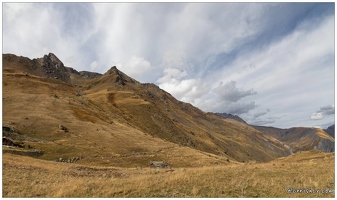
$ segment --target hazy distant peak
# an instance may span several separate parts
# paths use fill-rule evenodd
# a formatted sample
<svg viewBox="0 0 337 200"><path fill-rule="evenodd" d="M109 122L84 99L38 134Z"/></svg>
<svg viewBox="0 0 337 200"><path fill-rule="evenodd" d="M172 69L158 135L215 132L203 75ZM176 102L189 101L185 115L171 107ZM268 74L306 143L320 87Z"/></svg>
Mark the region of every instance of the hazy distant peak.
<svg viewBox="0 0 337 200"><path fill-rule="evenodd" d="M225 113L214 113L215 115L221 118L226 119L232 119L236 120L240 122L246 123L243 119L236 115L229 114Z"/></svg>

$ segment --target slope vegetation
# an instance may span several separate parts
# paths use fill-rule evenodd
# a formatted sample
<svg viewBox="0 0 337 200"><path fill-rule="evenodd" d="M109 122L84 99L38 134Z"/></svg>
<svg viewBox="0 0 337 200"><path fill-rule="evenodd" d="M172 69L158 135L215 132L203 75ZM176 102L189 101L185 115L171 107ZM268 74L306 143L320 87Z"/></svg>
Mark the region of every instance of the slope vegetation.
<svg viewBox="0 0 337 200"><path fill-rule="evenodd" d="M155 169L143 168L129 168L84 166L77 164L56 163L51 161L39 160L28 157L7 154L3 154L3 180L2 191L3 197L130 197L237 197L283 197L287 198L300 197L334 197L334 153L327 153L319 151L310 151L298 153L291 156L265 163L243 163L214 166L191 168Z"/></svg>
<svg viewBox="0 0 337 200"><path fill-rule="evenodd" d="M289 151L281 144L273 139L266 137L260 132L246 124L230 120L223 120L211 113L206 113L191 105L177 100L171 95L153 84L142 84L113 67L104 74L77 71L64 65L54 54L50 53L42 58L32 60L10 54L3 55L3 124L11 126L20 134L35 139L25 142L26 146L42 150L44 154L39 158L50 160L61 158L82 157L79 162L98 163L120 166L135 165L146 165L150 159L158 159L167 160L179 166L196 165L204 157L209 159L208 154L227 159L241 162L256 161L269 161L282 156L288 155Z"/></svg>
<svg viewBox="0 0 337 200"><path fill-rule="evenodd" d="M296 127L288 129L280 129L272 127L254 126L254 128L262 132L266 137L270 136L275 138L281 142L293 152L303 151L316 149L321 150L328 152L334 152L334 138L328 134L322 129L318 128L314 128Z"/></svg>

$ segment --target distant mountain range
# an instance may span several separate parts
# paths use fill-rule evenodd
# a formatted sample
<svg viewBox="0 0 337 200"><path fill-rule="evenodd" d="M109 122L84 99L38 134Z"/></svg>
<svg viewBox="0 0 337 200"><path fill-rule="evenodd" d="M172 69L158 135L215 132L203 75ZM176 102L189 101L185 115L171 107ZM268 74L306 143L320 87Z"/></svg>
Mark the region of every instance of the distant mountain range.
<svg viewBox="0 0 337 200"><path fill-rule="evenodd" d="M113 66L106 73L102 74L84 71L79 72L71 67L66 67L54 54L50 53L41 58L34 59L10 54L3 54L3 124L11 127L17 132L7 136L21 141L27 146L41 150L43 153L39 158L48 160L63 159L74 157L80 157L82 163L102 163L107 165L124 166L139 166L146 165L151 160L164 160L177 166L193 166L202 165L201 160L206 160L211 163L220 162L247 162L251 161L264 162L292 154L293 152L317 149L329 152L334 151L334 138L329 135L333 129L328 129L328 135L324 130L316 128L302 128L280 129L270 127L252 126L248 124L238 116L224 113L206 113L188 103L179 101L170 94L151 83L141 83L122 72Z"/></svg>
<svg viewBox="0 0 337 200"><path fill-rule="evenodd" d="M335 125L332 125L330 126L326 129L323 130L331 136L331 137L335 138Z"/></svg>
<svg viewBox="0 0 337 200"><path fill-rule="evenodd" d="M323 129L317 128L313 128L297 127L286 129L282 129L271 127L258 126L254 126L254 128L262 132L266 136L270 136L274 138L283 143L286 147L290 149L293 154L299 151L303 151L315 149L322 150L328 152L334 152L334 138L327 134Z"/></svg>

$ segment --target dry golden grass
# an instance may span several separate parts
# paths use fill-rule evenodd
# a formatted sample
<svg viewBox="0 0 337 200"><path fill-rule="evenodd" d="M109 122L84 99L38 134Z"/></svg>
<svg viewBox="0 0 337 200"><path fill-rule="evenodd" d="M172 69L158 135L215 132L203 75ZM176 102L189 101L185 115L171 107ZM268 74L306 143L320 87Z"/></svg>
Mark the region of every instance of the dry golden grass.
<svg viewBox="0 0 337 200"><path fill-rule="evenodd" d="M141 169L131 168L96 167L90 167L74 164L58 163L9 154L3 154L3 197L334 197L334 193L322 193L322 190L330 189L334 191L334 153L326 153L313 151L303 154L297 154L289 158L277 160L267 163L257 163L222 165L211 167L183 168L163 169L153 169L145 168ZM294 193L286 193L287 188L299 189L309 189L305 191ZM320 191L317 193L308 193L310 189Z"/></svg>

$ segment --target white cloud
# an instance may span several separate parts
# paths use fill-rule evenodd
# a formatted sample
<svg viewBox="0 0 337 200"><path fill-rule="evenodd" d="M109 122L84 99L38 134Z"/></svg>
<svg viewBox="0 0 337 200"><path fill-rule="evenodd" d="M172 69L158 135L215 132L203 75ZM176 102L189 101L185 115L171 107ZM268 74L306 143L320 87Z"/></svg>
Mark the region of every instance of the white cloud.
<svg viewBox="0 0 337 200"><path fill-rule="evenodd" d="M310 119L315 120L322 120L325 116L334 115L335 113L335 109L334 105L326 105L328 106L324 106L320 108L320 110L314 113L310 116Z"/></svg>
<svg viewBox="0 0 337 200"><path fill-rule="evenodd" d="M62 11L55 9L54 4L46 3L3 3L3 53L12 53L33 58L43 57L43 55L53 52L63 61L66 66L72 67L78 70L84 69L83 62L82 63L83 58L79 59L71 59L71 58L83 56L79 52L81 42L79 42L79 38L84 38L83 34L77 34L76 37L66 37L62 28L65 22L62 19ZM86 66L88 69L92 60Z"/></svg>
<svg viewBox="0 0 337 200"><path fill-rule="evenodd" d="M177 68L181 69L186 68L184 67L188 65L185 62L186 53L182 51L176 50L177 51L170 50L172 51L166 51L163 56L162 66L172 68Z"/></svg>
<svg viewBox="0 0 337 200"><path fill-rule="evenodd" d="M305 125L310 127L310 121L308 121L307 112L314 106L321 103L327 103L332 101L334 97L334 45L333 17L325 17L318 23L310 28L302 29L295 29L295 31L279 40L274 42L263 48L243 53L237 56L235 60L220 71L216 71L211 75L213 82L221 81L226 82L234 80L244 87L254 88L258 93L253 96L244 97L247 102L252 100L266 108L267 107L273 108L273 113L280 115L287 115L287 117L277 120L277 126L284 127ZM253 67L243 71L244 66L249 66L253 63ZM314 119L322 118L318 115L312 115ZM253 118L244 118L248 121Z"/></svg>
<svg viewBox="0 0 337 200"><path fill-rule="evenodd" d="M322 117L324 117L322 113L318 112L319 113L315 112L317 113L313 113L310 117L311 120L320 120L324 118Z"/></svg>
<svg viewBox="0 0 337 200"><path fill-rule="evenodd" d="M239 89L236 87L236 83L235 81L231 81L224 84L221 81L218 86L212 90L219 95L223 100L232 102L236 102L242 98L247 96L256 94L256 92L252 89L247 90Z"/></svg>
<svg viewBox="0 0 337 200"><path fill-rule="evenodd" d="M142 75L145 73L148 73L151 68L152 68L150 62L141 57L136 56L132 56L129 60L126 61L126 63L122 64L119 69L123 71L125 73L133 78L140 80Z"/></svg>
<svg viewBox="0 0 337 200"><path fill-rule="evenodd" d="M205 93L206 89L205 85L200 80L196 79L190 79L178 80L173 78L170 82L166 82L159 84L159 87L164 90L170 93L178 99L183 101L192 103L204 93Z"/></svg>
<svg viewBox="0 0 337 200"><path fill-rule="evenodd" d="M90 67L91 71L95 71L95 69L96 69L98 65L96 60L94 61L90 64Z"/></svg>
<svg viewBox="0 0 337 200"><path fill-rule="evenodd" d="M187 75L187 72L185 71L180 71L179 69L171 68L165 68L164 71L165 75L157 80L157 82L163 84L161 83L174 82L177 80L179 80Z"/></svg>

